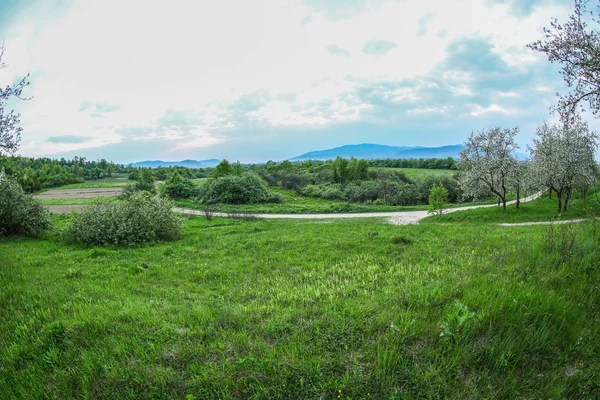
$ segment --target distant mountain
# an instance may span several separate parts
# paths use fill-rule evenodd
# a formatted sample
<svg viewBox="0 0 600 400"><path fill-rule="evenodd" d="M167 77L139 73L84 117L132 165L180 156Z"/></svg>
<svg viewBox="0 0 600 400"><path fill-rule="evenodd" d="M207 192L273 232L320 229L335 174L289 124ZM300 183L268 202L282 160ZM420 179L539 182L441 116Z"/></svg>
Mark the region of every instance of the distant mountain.
<svg viewBox="0 0 600 400"><path fill-rule="evenodd" d="M464 147L461 145L453 145L437 147L422 147L392 146L373 144L360 144L356 145L347 145L331 149L310 152L291 158L290 161L317 160L325 160L334 159L339 156L345 158L355 157L361 159L389 159L428 158L459 158L460 150Z"/></svg>
<svg viewBox="0 0 600 400"><path fill-rule="evenodd" d="M159 160L151 161L144 161L138 162L131 164L135 167L155 168L160 166L164 167L175 166L180 166L188 168L201 168L214 167L221 161L217 159L210 159L208 160L202 160L198 161L194 160L172 161L163 161Z"/></svg>

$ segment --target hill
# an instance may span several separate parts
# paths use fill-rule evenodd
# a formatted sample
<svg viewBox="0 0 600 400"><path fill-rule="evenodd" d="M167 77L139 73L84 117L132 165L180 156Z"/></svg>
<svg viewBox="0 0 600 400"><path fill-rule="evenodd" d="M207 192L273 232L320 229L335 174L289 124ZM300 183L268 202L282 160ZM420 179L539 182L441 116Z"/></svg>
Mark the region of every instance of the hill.
<svg viewBox="0 0 600 400"><path fill-rule="evenodd" d="M131 164L136 167L140 167L155 168L160 166L164 167L175 166L180 166L188 168L201 168L214 167L219 163L219 159L210 159L206 160L202 160L198 161L194 160L170 161L163 161L159 160L149 161L142 161Z"/></svg>
<svg viewBox="0 0 600 400"><path fill-rule="evenodd" d="M459 153L463 146L461 145L453 145L437 147L423 147L393 146L374 144L360 144L356 145L347 145L330 149L309 152L292 158L289 161L318 160L326 160L333 159L339 156L345 158L353 157L363 159L385 159L390 158L394 159L415 158L459 158Z"/></svg>

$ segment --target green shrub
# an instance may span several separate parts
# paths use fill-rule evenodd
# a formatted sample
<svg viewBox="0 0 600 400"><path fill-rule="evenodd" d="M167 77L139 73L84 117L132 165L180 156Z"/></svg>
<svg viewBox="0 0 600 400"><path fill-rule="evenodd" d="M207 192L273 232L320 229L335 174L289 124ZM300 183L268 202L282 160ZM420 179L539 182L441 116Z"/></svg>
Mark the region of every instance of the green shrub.
<svg viewBox="0 0 600 400"><path fill-rule="evenodd" d="M202 201L207 204L214 204L218 203L231 204L281 203L282 201L281 196L268 190L263 181L257 176L251 173L247 173L240 176L227 176L211 180L207 183L202 197Z"/></svg>
<svg viewBox="0 0 600 400"><path fill-rule="evenodd" d="M140 192L134 194L124 201L113 204L96 204L85 209L81 214L75 215L66 232L66 238L72 242L88 245L113 245L133 247L152 242L175 239L180 233L180 220L171 210L172 204L168 199L157 197L145 192Z"/></svg>
<svg viewBox="0 0 600 400"><path fill-rule="evenodd" d="M190 179L183 178L176 170L171 176L165 183L161 189L162 193L174 199L185 198L185 199L198 196L199 190Z"/></svg>
<svg viewBox="0 0 600 400"><path fill-rule="evenodd" d="M429 210L430 213L436 213L439 215L443 214L444 207L448 199L448 190L440 184L434 186L430 188L429 205L430 205Z"/></svg>
<svg viewBox="0 0 600 400"><path fill-rule="evenodd" d="M0 177L0 236L5 236L17 234L37 236L50 227L50 221L47 212L40 202L36 200L30 195L25 194L22 188L18 183L10 181L9 179Z"/></svg>

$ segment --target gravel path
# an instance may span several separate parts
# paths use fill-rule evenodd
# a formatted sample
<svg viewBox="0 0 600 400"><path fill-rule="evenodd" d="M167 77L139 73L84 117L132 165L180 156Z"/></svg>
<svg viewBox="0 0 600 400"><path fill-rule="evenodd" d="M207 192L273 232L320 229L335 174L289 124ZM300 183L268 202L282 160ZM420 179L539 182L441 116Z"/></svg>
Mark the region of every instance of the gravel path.
<svg viewBox="0 0 600 400"><path fill-rule="evenodd" d="M339 219L362 218L373 218L380 217L387 218L389 223L395 225L401 225L416 224L422 219L430 215L427 211L404 211L400 212L381 212L359 213L314 214L260 214L238 213L240 215L266 219ZM63 205L59 206L46 206L51 213L58 214L66 214L83 209L85 205L74 206ZM496 203L495 204L482 205L452 208L444 210L444 214L459 211L480 208L497 207ZM204 215L204 211L180 208L173 208L175 212L188 215ZM539 193L520 200L523 203L536 199L540 195ZM213 216L227 217L232 215L232 213L224 213L214 212ZM513 204L517 201L511 201L506 204Z"/></svg>

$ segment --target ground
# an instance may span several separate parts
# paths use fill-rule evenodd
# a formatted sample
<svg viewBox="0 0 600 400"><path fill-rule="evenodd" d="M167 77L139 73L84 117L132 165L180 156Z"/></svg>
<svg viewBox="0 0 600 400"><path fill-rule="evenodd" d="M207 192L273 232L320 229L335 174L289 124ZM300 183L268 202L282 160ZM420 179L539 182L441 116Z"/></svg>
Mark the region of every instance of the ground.
<svg viewBox="0 0 600 400"><path fill-rule="evenodd" d="M500 226L503 222L546 221L555 217L555 200L545 198L505 211L497 207L463 211L424 219L419 225L394 226L385 218L244 220L182 215L184 231L180 239L137 249L80 247L66 243L60 234L72 216L52 216L55 229L43 238L0 238L0 398L188 398L252 398L379 399L434 398L478 399L487 398L600 398L600 310L600 268L600 221L591 218L569 225ZM585 200L577 198L572 209L560 216L563 221L593 214L595 194Z"/></svg>
<svg viewBox="0 0 600 400"><path fill-rule="evenodd" d="M471 223L394 226L381 219L316 221L270 220L242 221L218 218L210 221L197 217L185 220L182 239L139 249L83 248L64 243L56 232L43 239L12 238L0 241L4 264L0 271L0 398L263 398L598 398L600 391L600 336L598 248L600 227L591 223L560 226L505 227ZM68 222L69 216L53 216L58 230Z"/></svg>

